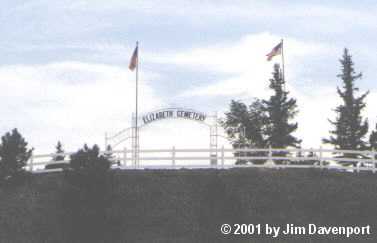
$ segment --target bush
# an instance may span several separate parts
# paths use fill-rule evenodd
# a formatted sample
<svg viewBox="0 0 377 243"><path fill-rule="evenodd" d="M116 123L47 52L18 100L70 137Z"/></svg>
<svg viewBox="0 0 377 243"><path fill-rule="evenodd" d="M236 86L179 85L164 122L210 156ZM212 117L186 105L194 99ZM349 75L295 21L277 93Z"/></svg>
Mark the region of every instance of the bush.
<svg viewBox="0 0 377 243"><path fill-rule="evenodd" d="M53 161L56 162L62 161L61 163L47 164L45 167L46 170L51 169L60 169L65 170L69 168L69 164L64 162L65 157L62 143L59 140L57 144L55 147L56 148L55 155L53 158Z"/></svg>
<svg viewBox="0 0 377 243"><path fill-rule="evenodd" d="M110 161L105 157L99 153L99 148L96 144L91 148L85 145L84 148L72 155L69 169L65 171L65 187L63 199L63 207L65 211L65 223L71 235L72 241L85 242L102 242L101 239L106 236L106 227L108 224L106 212L111 205L112 187L112 177L109 170L110 166Z"/></svg>
<svg viewBox="0 0 377 243"><path fill-rule="evenodd" d="M71 155L70 166L74 171L90 175L92 175L100 173L100 174L105 172L109 170L111 162L104 156L99 154L99 147L95 144L92 149L88 148L88 146L84 144L84 148L79 150L79 151L74 154Z"/></svg>
<svg viewBox="0 0 377 243"><path fill-rule="evenodd" d="M2 142L0 145L0 181L2 182L5 180L11 180L18 176L25 175L25 171L24 167L25 167L32 154L32 149L28 149L27 146L28 144L22 136L17 129L13 129L12 131L7 133L1 138Z"/></svg>

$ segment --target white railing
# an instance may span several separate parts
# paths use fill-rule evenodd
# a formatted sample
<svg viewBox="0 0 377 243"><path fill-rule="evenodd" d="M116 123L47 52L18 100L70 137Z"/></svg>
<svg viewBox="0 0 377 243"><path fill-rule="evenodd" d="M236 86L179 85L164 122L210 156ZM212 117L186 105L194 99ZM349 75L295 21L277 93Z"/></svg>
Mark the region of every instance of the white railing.
<svg viewBox="0 0 377 243"><path fill-rule="evenodd" d="M111 152L113 157L113 163L112 168L127 169L176 169L185 168L189 169L202 168L216 168L221 169L251 167L276 168L320 168L335 169L345 171L371 171L376 172L376 152L372 151L365 151L318 149L274 149L270 148L258 149L243 148L237 149L224 148L212 149L178 149L173 147L169 149L143 149L139 151L139 158L135 160L133 151L126 148L122 150L115 150ZM55 154L33 155L27 164L26 169L35 173L61 171L61 164L69 164L69 158L72 153L63 153L61 154ZM57 156L65 156L64 160L58 162L52 159ZM353 165L349 166L344 166L348 163Z"/></svg>

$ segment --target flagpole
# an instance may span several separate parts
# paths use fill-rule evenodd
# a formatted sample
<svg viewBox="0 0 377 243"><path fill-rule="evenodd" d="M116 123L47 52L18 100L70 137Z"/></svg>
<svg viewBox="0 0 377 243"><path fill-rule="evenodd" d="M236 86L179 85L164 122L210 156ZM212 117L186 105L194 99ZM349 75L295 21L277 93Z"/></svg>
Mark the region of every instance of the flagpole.
<svg viewBox="0 0 377 243"><path fill-rule="evenodd" d="M284 84L284 92L286 89L285 84L286 86L285 79L285 72L284 57L284 46L283 39L281 39L281 49L282 65L282 77Z"/></svg>
<svg viewBox="0 0 377 243"><path fill-rule="evenodd" d="M139 49L138 47L139 43L137 40L136 45L137 50L137 54L136 73L135 71L136 79L136 91L135 100L136 98L135 107L135 165L138 165L139 147L139 140L138 121L138 86L139 68Z"/></svg>

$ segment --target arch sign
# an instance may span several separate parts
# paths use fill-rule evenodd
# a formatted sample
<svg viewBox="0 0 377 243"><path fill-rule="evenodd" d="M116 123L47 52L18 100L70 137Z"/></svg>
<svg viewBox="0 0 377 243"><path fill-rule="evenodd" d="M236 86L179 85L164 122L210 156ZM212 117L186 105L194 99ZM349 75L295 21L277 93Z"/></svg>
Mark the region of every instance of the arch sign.
<svg viewBox="0 0 377 243"><path fill-rule="evenodd" d="M179 118L191 120L195 121L204 122L207 118L206 114L189 109L179 108L167 108L169 109L164 109L148 113L142 116L141 118L144 124L145 125L151 123L155 121L171 118Z"/></svg>
<svg viewBox="0 0 377 243"><path fill-rule="evenodd" d="M214 115L206 115L205 113L196 111L192 109L182 108L166 108L158 110L149 112L142 115L137 118L140 123L138 123L138 128L136 128L136 117L132 114L132 124L133 126L123 130L111 136L105 135L105 148L109 144L113 148L123 142L130 138L131 140L132 151L135 165L138 163L139 139L139 134L136 129L142 128L144 126L154 122L163 120L168 119L182 119L199 122L200 123L207 126L209 129L209 144L210 152L211 156L217 157L217 152L218 122L217 113ZM218 160L211 160L211 163L216 164Z"/></svg>

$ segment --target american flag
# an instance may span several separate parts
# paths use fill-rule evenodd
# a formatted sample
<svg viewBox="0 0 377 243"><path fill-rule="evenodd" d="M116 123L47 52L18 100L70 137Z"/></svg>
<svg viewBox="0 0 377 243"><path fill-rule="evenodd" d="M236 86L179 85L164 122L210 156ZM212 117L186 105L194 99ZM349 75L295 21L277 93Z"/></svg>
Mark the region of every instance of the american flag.
<svg viewBox="0 0 377 243"><path fill-rule="evenodd" d="M279 43L279 44L274 47L271 51L271 52L266 55L267 57L267 61L270 61L274 56L279 55L281 54L282 50L282 42Z"/></svg>
<svg viewBox="0 0 377 243"><path fill-rule="evenodd" d="M138 46L136 46L136 47L131 58L129 65L129 69L132 71L137 67L138 59Z"/></svg>

